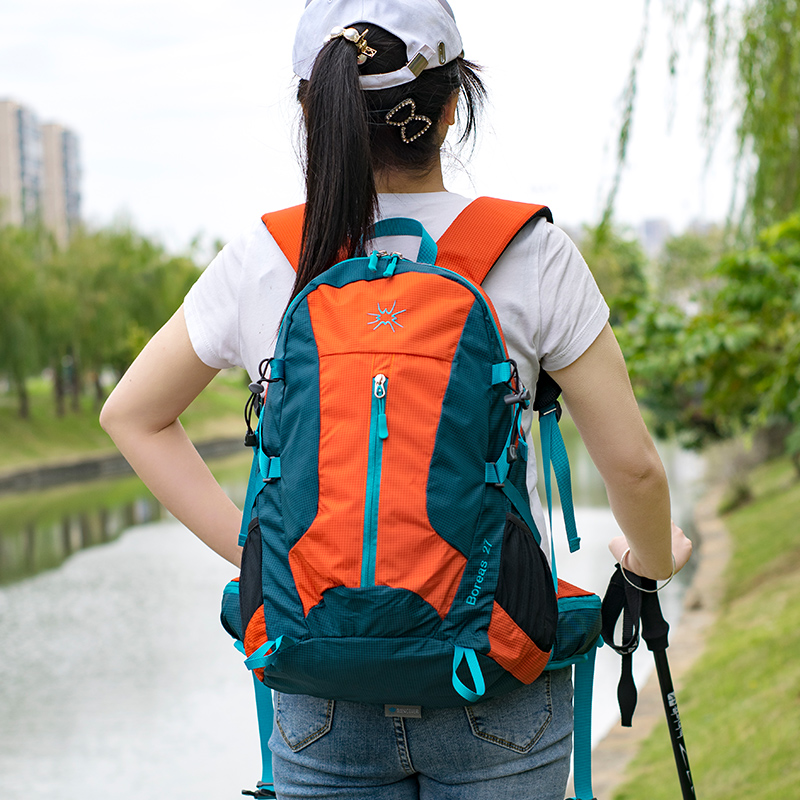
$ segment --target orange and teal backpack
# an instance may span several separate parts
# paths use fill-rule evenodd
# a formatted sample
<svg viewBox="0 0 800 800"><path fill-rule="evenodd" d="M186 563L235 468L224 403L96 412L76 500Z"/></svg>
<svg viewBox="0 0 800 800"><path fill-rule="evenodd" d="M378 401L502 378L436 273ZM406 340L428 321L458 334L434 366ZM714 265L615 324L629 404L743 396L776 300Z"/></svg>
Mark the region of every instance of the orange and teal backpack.
<svg viewBox="0 0 800 800"><path fill-rule="evenodd" d="M415 236L422 240L416 258L376 251L338 263L313 280L291 303L281 324L273 357L262 362L259 381L251 385L247 442L255 450L240 540L243 549L240 579L228 585L223 601L223 624L238 641L258 684L278 691L383 705L389 715L404 707L449 707L478 703L533 682L547 668L566 665L593 652L599 636L600 598L556 579L529 507L526 473L528 447L520 416L533 400L507 350L499 320L480 283L520 229L537 216L552 220L546 207L479 198L463 211L437 244L416 220L395 218L378 221L372 237ZM543 376L535 404L542 422L548 501L551 446L567 457L556 428L558 385ZM298 264L303 206L265 215L263 221L292 265ZM271 797L265 779L257 792Z"/></svg>

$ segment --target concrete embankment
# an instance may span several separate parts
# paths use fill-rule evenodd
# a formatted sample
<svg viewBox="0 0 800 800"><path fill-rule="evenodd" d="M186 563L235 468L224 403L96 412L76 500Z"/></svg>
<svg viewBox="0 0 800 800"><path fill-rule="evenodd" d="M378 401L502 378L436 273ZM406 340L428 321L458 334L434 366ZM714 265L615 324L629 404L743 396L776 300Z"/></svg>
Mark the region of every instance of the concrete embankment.
<svg viewBox="0 0 800 800"><path fill-rule="evenodd" d="M0 474L0 495L46 489L58 486L107 478L120 477L131 473L132 469L124 458L118 453L111 453L72 461L38 466ZM196 445L199 452L206 459L225 456L244 451L241 438L223 438L200 443Z"/></svg>

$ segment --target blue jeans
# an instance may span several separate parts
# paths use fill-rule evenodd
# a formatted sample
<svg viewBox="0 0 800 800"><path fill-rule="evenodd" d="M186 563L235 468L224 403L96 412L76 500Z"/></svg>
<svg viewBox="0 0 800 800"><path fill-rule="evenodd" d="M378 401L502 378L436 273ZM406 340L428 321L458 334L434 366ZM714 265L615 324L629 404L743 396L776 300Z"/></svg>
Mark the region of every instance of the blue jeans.
<svg viewBox="0 0 800 800"><path fill-rule="evenodd" d="M531 685L479 705L449 709L422 709L422 719L385 717L383 707L275 693L276 724L270 741L277 797L322 800L507 800L563 800L569 773L572 729L572 693L571 668L545 673Z"/></svg>

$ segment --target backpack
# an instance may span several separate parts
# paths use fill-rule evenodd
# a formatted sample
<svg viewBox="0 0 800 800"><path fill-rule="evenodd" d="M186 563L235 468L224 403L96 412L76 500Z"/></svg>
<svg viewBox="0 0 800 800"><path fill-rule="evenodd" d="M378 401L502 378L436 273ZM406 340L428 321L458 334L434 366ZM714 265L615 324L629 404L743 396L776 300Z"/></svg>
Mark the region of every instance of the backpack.
<svg viewBox="0 0 800 800"><path fill-rule="evenodd" d="M554 552L549 564L529 504L525 478L528 447L520 419L532 401L506 348L498 317L479 284L525 223L551 213L544 207L480 197L469 205L436 244L416 220L393 218L376 223L373 237L411 235L422 240L415 260L381 251L342 261L313 280L288 307L281 325L273 358L263 361L246 410L249 445L255 449L240 538L243 550L240 578L225 587L222 622L244 653L261 698L264 726L272 727L267 687L285 692L384 705L389 715L405 706L451 707L481 702L533 682L544 670L592 660L600 629L600 598L557 579ZM559 387L542 371L533 406L540 416L546 489L552 522L550 463L554 464L565 518L571 517L568 462L557 424ZM263 221L294 267L299 256L303 206L265 215ZM572 550L579 546L573 518L567 525ZM263 779L256 796L271 796Z"/></svg>

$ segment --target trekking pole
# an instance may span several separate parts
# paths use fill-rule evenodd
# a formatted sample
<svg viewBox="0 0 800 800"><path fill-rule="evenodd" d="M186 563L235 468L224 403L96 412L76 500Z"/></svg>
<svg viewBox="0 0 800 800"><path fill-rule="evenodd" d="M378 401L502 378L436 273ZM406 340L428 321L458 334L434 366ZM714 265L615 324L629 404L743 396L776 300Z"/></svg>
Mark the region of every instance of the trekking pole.
<svg viewBox="0 0 800 800"><path fill-rule="evenodd" d="M669 624L664 619L656 591L657 585L652 579L640 578L642 587L645 591L641 599L642 636L653 654L677 770L682 793L684 800L694 800L696 797L676 698L667 656Z"/></svg>
<svg viewBox="0 0 800 800"><path fill-rule="evenodd" d="M648 648L653 654L682 794L683 800L697 800L667 656L669 624L664 619L656 591L657 585L655 581L637 575L626 570L624 576L618 563L604 597L602 610L603 622L602 636L605 643L621 655L623 662L618 694L623 726L630 727L637 699L632 669L632 656L638 645L640 629ZM623 615L623 641L618 646L614 641L616 622Z"/></svg>

